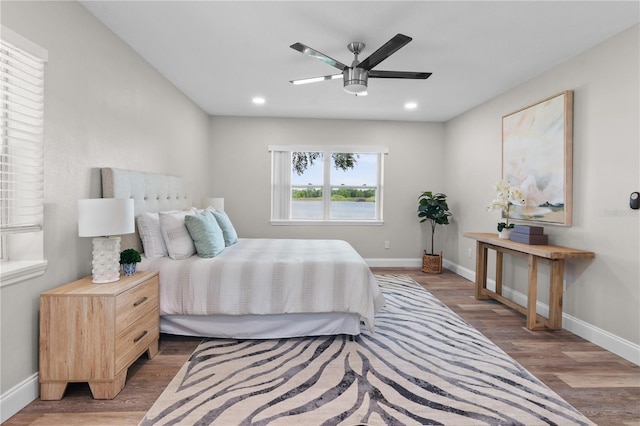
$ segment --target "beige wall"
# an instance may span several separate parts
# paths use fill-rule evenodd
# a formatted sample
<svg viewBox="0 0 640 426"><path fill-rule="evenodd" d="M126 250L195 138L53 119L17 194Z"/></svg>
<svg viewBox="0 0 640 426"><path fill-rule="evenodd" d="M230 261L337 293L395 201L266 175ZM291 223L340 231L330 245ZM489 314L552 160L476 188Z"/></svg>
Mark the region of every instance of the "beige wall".
<svg viewBox="0 0 640 426"><path fill-rule="evenodd" d="M629 209L629 195L640 188L639 160L640 122L640 86L639 29L638 25L490 101L446 123L446 149L445 153L446 189L453 199L452 205L458 212L458 235L447 243L446 252L450 260L470 270L476 269L473 260L467 256L468 248L474 248L474 242L461 236L464 231L486 231L494 229L499 213L483 211L494 196L492 185L501 175L501 117L564 90L574 90L574 182L573 227L544 226L552 243L596 252L594 261L570 261L566 272L567 288L563 298L564 312L582 322L638 345L640 341L640 230L639 211ZM523 258L508 261L504 272L517 291L526 294L526 263ZM541 298L544 302L548 294L545 288ZM543 268L543 274L548 274L548 268Z"/></svg>
<svg viewBox="0 0 640 426"><path fill-rule="evenodd" d="M185 176L194 182L193 193L198 198L208 192L209 117L182 94L76 2L18 2L2 1L2 24L48 50L49 61L45 69L45 191L44 254L49 264L44 277L1 288L1 388L2 394L38 371L38 305L41 292L90 274L91 266L91 239L77 237L77 199L101 197L98 168L107 166L173 174Z"/></svg>
<svg viewBox="0 0 640 426"><path fill-rule="evenodd" d="M347 240L365 258L417 259L424 247L426 235L417 218L417 198L420 193L427 190L442 191L444 186L441 161L444 147L444 125L440 123L392 122L374 121L215 117L211 120L213 196L225 196L225 207L242 237L314 238L337 238ZM271 203L270 198L271 156L268 145L301 145L305 144L327 146L385 146L390 149L384 160L384 226L273 226L269 224ZM390 241L390 249L384 249L384 241ZM444 237L444 232L439 232L439 237Z"/></svg>

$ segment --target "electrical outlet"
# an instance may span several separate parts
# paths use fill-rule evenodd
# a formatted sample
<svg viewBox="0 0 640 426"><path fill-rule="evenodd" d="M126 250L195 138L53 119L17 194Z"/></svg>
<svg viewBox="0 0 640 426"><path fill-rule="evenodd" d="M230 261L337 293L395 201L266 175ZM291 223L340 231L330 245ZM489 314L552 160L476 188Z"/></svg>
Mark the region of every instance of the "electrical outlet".
<svg viewBox="0 0 640 426"><path fill-rule="evenodd" d="M390 243L389 241L385 241L384 244L385 249L390 249Z"/></svg>
<svg viewBox="0 0 640 426"><path fill-rule="evenodd" d="M468 257L471 258L472 256L472 248L468 248Z"/></svg>

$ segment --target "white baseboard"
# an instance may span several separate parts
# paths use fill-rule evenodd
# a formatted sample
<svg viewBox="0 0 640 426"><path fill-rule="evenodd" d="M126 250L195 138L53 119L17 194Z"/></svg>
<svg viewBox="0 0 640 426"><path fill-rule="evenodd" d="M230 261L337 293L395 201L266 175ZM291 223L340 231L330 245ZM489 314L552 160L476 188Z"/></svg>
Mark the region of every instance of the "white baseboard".
<svg viewBox="0 0 640 426"><path fill-rule="evenodd" d="M38 373L35 373L0 396L0 423L3 423L34 400L39 397Z"/></svg>
<svg viewBox="0 0 640 426"><path fill-rule="evenodd" d="M640 366L640 346L567 314L563 312L563 328L635 364ZM39 396L38 374L36 373L0 396L0 423L4 422ZM404 267L419 268L422 264L422 260L418 258L371 258L365 260L370 267ZM443 258L443 267L471 281L475 281L475 272ZM506 287L503 290L503 295L522 305L526 305L526 295ZM543 315L548 315L548 305L538 302L537 306L538 312ZM495 282L489 279L486 286L494 291Z"/></svg>
<svg viewBox="0 0 640 426"><path fill-rule="evenodd" d="M369 267L389 267L387 268L397 267L416 268L421 267L422 263L422 259L408 258L366 258L365 261Z"/></svg>
<svg viewBox="0 0 640 426"><path fill-rule="evenodd" d="M623 358L635 364L640 366L640 346L600 328L596 327L577 318L563 314L563 328Z"/></svg>

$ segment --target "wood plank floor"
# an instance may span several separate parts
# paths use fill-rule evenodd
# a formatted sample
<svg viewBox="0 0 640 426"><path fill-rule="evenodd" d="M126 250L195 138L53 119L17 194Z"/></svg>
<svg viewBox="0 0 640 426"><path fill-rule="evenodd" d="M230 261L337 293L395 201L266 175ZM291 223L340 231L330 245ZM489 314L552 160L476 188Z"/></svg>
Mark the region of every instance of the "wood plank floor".
<svg viewBox="0 0 640 426"><path fill-rule="evenodd" d="M374 268L374 273L393 273L410 275L444 303L479 330L557 393L598 425L606 426L623 425L640 425L640 367L613 354L566 331L530 331L526 329L524 316L494 301L477 301L473 296L473 283L446 270L440 275L424 274L416 269L392 269ZM136 425L202 339L195 338L161 335L159 354L151 361L143 355L129 370L126 386L114 400L93 400L87 385L83 383L69 385L62 401L44 401L36 400L3 424L8 426L23 425L81 425L85 426Z"/></svg>

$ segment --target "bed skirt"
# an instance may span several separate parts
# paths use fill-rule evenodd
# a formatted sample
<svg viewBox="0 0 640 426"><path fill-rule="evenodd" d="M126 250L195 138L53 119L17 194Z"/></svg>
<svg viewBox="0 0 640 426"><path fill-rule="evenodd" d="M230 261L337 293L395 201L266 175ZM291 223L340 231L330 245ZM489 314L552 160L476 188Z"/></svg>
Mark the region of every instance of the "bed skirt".
<svg viewBox="0 0 640 426"><path fill-rule="evenodd" d="M297 314L241 315L194 316L190 315L165 315L160 317L160 333L193 336L245 339L265 339L323 335L330 335L345 334L355 336L360 334L361 321L359 315L352 313L301 313Z"/></svg>

